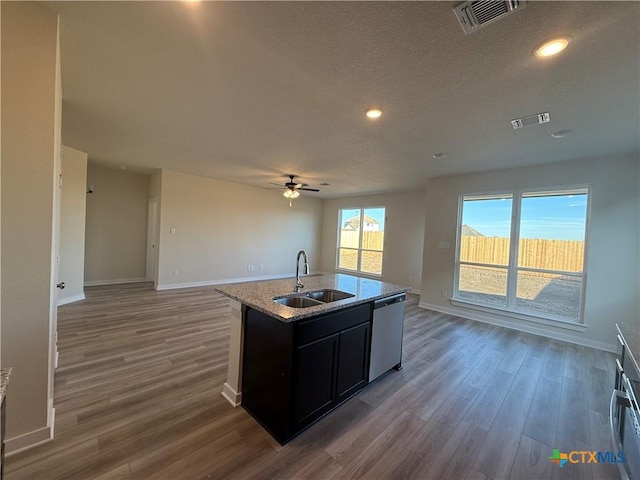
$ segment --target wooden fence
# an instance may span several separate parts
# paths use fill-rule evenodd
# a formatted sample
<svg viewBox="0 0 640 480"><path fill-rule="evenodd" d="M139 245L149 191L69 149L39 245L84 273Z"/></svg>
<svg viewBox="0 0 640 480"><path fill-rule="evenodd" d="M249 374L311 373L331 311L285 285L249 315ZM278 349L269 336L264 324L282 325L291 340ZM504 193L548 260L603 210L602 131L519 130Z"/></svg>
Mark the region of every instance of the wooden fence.
<svg viewBox="0 0 640 480"><path fill-rule="evenodd" d="M584 255L584 241L529 239L520 239L518 258L518 266L522 267L572 272L582 272ZM504 265L508 264L509 247L510 239L501 237L462 236L460 256L461 261L489 264Z"/></svg>
<svg viewBox="0 0 640 480"><path fill-rule="evenodd" d="M383 250L384 236L384 231L365 231L363 234L363 242L362 249L381 251ZM360 232L351 230L341 230L340 235L340 247L347 248L358 248L359 238Z"/></svg>

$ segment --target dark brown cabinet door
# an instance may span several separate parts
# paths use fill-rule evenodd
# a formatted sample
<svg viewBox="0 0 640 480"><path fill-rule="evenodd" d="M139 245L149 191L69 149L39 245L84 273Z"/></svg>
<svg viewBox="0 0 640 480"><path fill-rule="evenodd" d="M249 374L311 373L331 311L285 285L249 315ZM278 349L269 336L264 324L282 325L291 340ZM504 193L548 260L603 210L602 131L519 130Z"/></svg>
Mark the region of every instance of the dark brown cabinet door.
<svg viewBox="0 0 640 480"><path fill-rule="evenodd" d="M339 361L337 379L337 383L336 402L339 403L353 394L366 385L368 381L369 347L370 325L368 322L341 332L339 336Z"/></svg>
<svg viewBox="0 0 640 480"><path fill-rule="evenodd" d="M338 356L339 334L335 334L297 348L297 394L295 421L299 428L312 422L333 408L335 401L335 391Z"/></svg>

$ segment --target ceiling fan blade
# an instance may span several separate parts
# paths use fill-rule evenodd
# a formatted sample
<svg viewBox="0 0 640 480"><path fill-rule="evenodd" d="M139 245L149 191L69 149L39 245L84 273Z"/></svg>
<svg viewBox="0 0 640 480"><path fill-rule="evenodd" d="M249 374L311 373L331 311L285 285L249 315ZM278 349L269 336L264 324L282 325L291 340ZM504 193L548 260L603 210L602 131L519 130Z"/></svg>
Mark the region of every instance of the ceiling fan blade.
<svg viewBox="0 0 640 480"><path fill-rule="evenodd" d="M294 185L294 188L299 189L305 187L306 187L309 185L305 183L299 183Z"/></svg>
<svg viewBox="0 0 640 480"><path fill-rule="evenodd" d="M319 189L307 188L298 188L298 190L309 191L313 192L317 192L321 191Z"/></svg>
<svg viewBox="0 0 640 480"><path fill-rule="evenodd" d="M268 182L269 184L279 186L277 187L283 188L287 188L281 184L272 182Z"/></svg>

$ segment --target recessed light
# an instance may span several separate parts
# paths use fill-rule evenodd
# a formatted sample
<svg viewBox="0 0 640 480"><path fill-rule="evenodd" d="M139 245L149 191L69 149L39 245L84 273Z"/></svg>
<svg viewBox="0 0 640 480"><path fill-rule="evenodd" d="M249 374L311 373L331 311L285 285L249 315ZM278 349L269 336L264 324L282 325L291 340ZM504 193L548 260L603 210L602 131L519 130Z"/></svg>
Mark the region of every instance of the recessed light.
<svg viewBox="0 0 640 480"><path fill-rule="evenodd" d="M567 137L572 131L573 130L567 129L566 130L562 130L552 133L550 136L554 138L559 139Z"/></svg>
<svg viewBox="0 0 640 480"><path fill-rule="evenodd" d="M371 108L366 111L366 115L368 118L375 119L379 118L382 114L383 113L381 109L377 108Z"/></svg>
<svg viewBox="0 0 640 480"><path fill-rule="evenodd" d="M562 35L551 39L538 46L534 51L534 55L541 57L547 57L555 55L561 52L568 46L572 39L572 37L568 35Z"/></svg>
<svg viewBox="0 0 640 480"><path fill-rule="evenodd" d="M439 153L433 154L433 158L435 159L439 159L444 158L448 156L448 153L446 152L441 152Z"/></svg>
<svg viewBox="0 0 640 480"><path fill-rule="evenodd" d="M126 170L127 168L127 166L123 165L121 165L120 168L122 170Z"/></svg>

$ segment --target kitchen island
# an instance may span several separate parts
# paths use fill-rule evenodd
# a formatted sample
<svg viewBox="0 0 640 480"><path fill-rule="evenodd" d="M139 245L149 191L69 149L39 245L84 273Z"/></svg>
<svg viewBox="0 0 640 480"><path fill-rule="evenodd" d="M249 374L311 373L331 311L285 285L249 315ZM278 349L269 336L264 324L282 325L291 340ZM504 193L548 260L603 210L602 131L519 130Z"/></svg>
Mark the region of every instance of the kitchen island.
<svg viewBox="0 0 640 480"><path fill-rule="evenodd" d="M384 282L342 274L329 274L300 277L305 286L296 292L296 279L285 279L221 285L215 290L229 297L232 310L228 374L222 394L233 406L243 405L279 442L284 443L367 385L374 303L389 298L400 298L409 288ZM401 335L395 341L400 352L402 340Z"/></svg>

